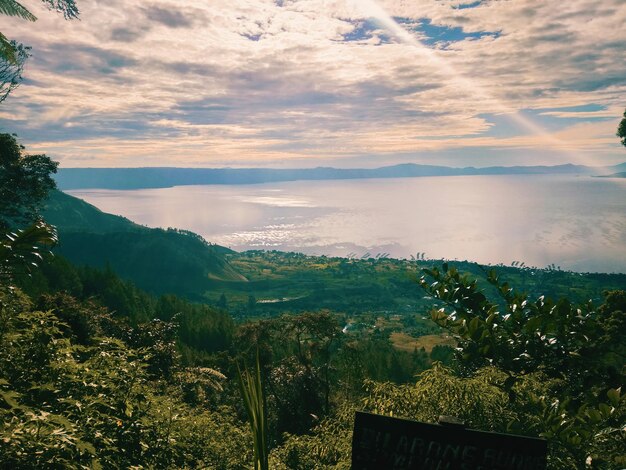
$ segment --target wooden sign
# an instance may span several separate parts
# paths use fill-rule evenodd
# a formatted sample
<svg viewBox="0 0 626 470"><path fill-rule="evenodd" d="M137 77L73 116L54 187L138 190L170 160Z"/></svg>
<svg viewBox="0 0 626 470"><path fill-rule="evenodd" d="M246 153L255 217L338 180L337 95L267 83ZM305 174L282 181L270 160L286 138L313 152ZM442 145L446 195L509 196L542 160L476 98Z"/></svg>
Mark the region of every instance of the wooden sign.
<svg viewBox="0 0 626 470"><path fill-rule="evenodd" d="M458 426L436 425L366 413L356 412L352 449L352 470L541 470L546 469L547 442L542 439L471 430Z"/></svg>

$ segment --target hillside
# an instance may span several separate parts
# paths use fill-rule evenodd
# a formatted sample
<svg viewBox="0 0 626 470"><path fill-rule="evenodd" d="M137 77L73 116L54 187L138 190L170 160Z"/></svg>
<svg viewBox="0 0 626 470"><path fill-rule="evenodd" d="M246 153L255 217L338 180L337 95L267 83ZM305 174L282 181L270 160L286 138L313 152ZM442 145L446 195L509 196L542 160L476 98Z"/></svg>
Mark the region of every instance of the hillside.
<svg viewBox="0 0 626 470"><path fill-rule="evenodd" d="M403 260L360 260L307 256L291 253L269 252L254 252L236 253L218 245L210 245L193 233L173 230L151 229L134 223L125 218L105 213L84 201L57 191L52 193L43 216L60 229L60 244L55 250L77 265L100 267L108 265L121 277L132 281L141 288L155 294L174 293L195 301L217 305L222 294L226 296L231 314L243 318L254 316L272 316L287 312L313 311L322 308L353 314L368 312L404 313L427 308L429 302L413 280L421 268L432 266L435 261L410 262ZM509 268L502 267L516 284L535 296L546 295L556 298L567 295L577 301L601 298L603 289L626 289L626 275L576 274L559 271ZM483 268L473 263L459 262L459 268L479 278L484 278Z"/></svg>
<svg viewBox="0 0 626 470"><path fill-rule="evenodd" d="M58 191L53 191L43 211L44 218L59 229L60 243L54 250L78 265L101 267L108 265L121 276L132 281L143 289L153 293L175 293L193 298L194 293L203 292L212 281L246 281L245 277L238 273L224 258L225 248L209 244L202 238L190 232L147 228L134 223L125 218L105 213L83 201Z"/></svg>
<svg viewBox="0 0 626 470"><path fill-rule="evenodd" d="M56 190L50 193L43 212L44 219L57 226L58 229L63 232L85 232L102 234L106 233L123 232L145 232L150 229L139 225L123 217L103 212L94 206L80 199Z"/></svg>

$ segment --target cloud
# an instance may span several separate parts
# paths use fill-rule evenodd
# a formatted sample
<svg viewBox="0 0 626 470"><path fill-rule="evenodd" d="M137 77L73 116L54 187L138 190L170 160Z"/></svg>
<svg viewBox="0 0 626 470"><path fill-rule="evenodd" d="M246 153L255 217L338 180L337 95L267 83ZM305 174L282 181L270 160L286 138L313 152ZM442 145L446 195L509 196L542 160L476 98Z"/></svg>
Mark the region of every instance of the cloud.
<svg viewBox="0 0 626 470"><path fill-rule="evenodd" d="M110 41L123 42L127 43L137 41L145 32L131 27L119 27L111 30Z"/></svg>
<svg viewBox="0 0 626 470"><path fill-rule="evenodd" d="M236 0L212 2L193 0L180 4L114 0L104 3L84 2L80 21L68 22L32 4L40 20L33 26L2 17L1 31L34 47L25 74L28 79L0 108L0 126L22 136L26 144L60 158L65 166L164 165L186 166L295 164L311 166L317 161L383 164L438 153L465 166L476 160L476 147L499 153L503 164L521 164L541 158L543 163L585 163L594 158L610 163L623 161L623 152L611 139L616 125L610 114L620 117L626 92L626 7L621 0L553 2L515 1L382 1L376 2L400 23L411 40L401 41L373 16L366 0ZM598 106L577 111L572 106Z"/></svg>
<svg viewBox="0 0 626 470"><path fill-rule="evenodd" d="M154 5L144 8L145 15L150 20L172 28L186 28L191 27L193 23L192 18L187 16L179 10L180 6L178 5L172 4L165 7L161 7L157 5Z"/></svg>

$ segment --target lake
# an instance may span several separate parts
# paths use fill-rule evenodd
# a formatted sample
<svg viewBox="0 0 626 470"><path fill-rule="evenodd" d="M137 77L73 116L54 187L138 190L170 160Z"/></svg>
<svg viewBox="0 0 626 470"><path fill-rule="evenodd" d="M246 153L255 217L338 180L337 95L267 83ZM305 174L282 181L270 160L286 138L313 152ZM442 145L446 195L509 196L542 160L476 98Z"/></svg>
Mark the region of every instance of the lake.
<svg viewBox="0 0 626 470"><path fill-rule="evenodd" d="M468 260L488 264L523 262L528 266L546 267L553 264L563 269L584 272L626 272L626 180L564 175L492 175L358 180L304 181L253 185L213 185L134 190L74 190L67 193L85 200L106 212L124 216L138 223L153 227L173 227L194 231L210 241L237 250L260 249L290 251L337 256L387 255L398 258L420 257Z"/></svg>

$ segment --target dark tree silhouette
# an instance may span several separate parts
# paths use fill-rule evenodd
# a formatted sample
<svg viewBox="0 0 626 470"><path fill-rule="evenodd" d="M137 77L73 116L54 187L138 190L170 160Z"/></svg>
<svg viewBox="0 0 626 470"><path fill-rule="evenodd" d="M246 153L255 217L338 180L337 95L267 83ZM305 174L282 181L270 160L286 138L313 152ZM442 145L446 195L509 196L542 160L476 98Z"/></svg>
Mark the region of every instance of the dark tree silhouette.
<svg viewBox="0 0 626 470"><path fill-rule="evenodd" d="M13 51L13 60L9 60L0 53L0 102L4 101L11 91L19 85L22 79L22 73L24 64L26 60L30 55L30 48L21 44L18 44L14 41L10 41L9 44Z"/></svg>
<svg viewBox="0 0 626 470"><path fill-rule="evenodd" d="M58 164L45 155L32 155L24 154L24 147L20 145L15 136L10 134L0 134L0 230L5 230L17 226L28 224L35 220L39 209L45 200L50 190L56 187L55 182L51 175L56 172Z"/></svg>
<svg viewBox="0 0 626 470"><path fill-rule="evenodd" d="M626 111L625 109L623 117L624 116L619 125L617 131L617 136L621 138L620 139L622 145L626 146Z"/></svg>

